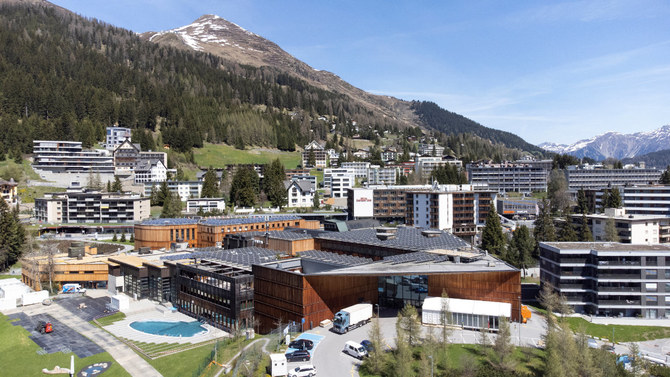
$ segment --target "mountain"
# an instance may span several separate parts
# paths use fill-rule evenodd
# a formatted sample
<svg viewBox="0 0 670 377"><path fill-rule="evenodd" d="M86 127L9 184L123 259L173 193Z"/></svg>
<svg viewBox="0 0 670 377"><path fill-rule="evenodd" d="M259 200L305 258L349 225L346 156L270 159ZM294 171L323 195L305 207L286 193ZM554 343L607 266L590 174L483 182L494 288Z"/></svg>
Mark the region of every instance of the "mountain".
<svg viewBox="0 0 670 377"><path fill-rule="evenodd" d="M416 117L409 108L409 103L387 96L373 95L351 85L332 73L327 71L315 69L286 52L276 44L234 23L215 15L208 14L202 16L190 24L173 29L157 32L153 31L140 34L142 39L161 44L209 53L237 63L257 67L271 67L292 74L305 80L316 87L346 95L358 103L382 114L399 120L406 125L415 125Z"/></svg>
<svg viewBox="0 0 670 377"><path fill-rule="evenodd" d="M655 130L647 132L641 132L630 134L623 134L616 132L610 132L587 139L581 140L573 144L568 145L551 143L543 143L538 146L550 152L573 155L580 158L587 157L600 161L610 157L618 159L632 158L638 156L662 150L667 149L670 144L670 125L665 125Z"/></svg>
<svg viewBox="0 0 670 377"><path fill-rule="evenodd" d="M663 169L670 166L670 148L662 150L645 154L636 156L635 157L622 159L622 164L635 164L640 162L644 162L647 167L655 167L661 169Z"/></svg>

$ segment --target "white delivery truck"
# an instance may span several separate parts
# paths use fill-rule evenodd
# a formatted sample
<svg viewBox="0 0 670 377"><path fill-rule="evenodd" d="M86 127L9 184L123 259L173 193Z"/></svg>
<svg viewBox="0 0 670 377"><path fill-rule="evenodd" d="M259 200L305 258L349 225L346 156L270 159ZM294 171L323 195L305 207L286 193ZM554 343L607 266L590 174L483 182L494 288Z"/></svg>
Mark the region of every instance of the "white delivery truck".
<svg viewBox="0 0 670 377"><path fill-rule="evenodd" d="M343 309L336 313L333 322L333 331L343 334L353 329L363 325L369 322L372 316L372 304L366 303L362 304L357 304Z"/></svg>
<svg viewBox="0 0 670 377"><path fill-rule="evenodd" d="M62 293L85 293L86 289L82 287L81 286L80 284L76 283L67 283L69 284L64 284L62 288Z"/></svg>

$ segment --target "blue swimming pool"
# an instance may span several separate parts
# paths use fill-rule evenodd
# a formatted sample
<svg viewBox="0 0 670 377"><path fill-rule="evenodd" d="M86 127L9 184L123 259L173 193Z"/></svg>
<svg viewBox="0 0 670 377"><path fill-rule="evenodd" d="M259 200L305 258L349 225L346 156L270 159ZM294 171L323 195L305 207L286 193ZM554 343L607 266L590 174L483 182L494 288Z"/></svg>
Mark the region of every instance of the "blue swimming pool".
<svg viewBox="0 0 670 377"><path fill-rule="evenodd" d="M198 321L189 322L181 321L177 322L155 321L138 321L130 323L130 327L136 330L150 334L177 337L190 337L209 331L201 325Z"/></svg>

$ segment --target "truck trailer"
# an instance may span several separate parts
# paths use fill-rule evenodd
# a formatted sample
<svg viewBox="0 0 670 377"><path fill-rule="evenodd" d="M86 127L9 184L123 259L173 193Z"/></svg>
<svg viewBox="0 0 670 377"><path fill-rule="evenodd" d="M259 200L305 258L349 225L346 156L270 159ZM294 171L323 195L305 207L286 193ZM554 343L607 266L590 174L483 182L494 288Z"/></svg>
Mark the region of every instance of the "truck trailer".
<svg viewBox="0 0 670 377"><path fill-rule="evenodd" d="M372 304L367 303L365 304L357 304L343 309L336 313L333 322L333 331L342 334L361 326L369 322L372 316Z"/></svg>

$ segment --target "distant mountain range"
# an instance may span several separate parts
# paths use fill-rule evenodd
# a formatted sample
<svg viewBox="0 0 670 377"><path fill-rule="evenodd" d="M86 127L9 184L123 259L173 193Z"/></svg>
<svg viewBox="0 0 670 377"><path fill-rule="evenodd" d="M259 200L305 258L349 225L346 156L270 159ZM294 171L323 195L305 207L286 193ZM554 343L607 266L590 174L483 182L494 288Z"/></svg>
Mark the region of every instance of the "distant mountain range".
<svg viewBox="0 0 670 377"><path fill-rule="evenodd" d="M589 139L585 139L569 145L552 143L546 142L539 145L539 147L551 152L573 155L580 158L587 157L600 161L610 157L618 159L632 158L643 155L667 149L670 147L670 125L666 125L649 132L641 132L630 134L623 134L616 132L609 132Z"/></svg>

